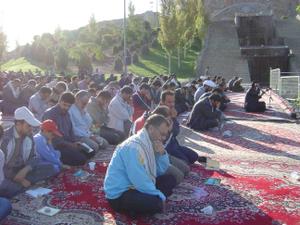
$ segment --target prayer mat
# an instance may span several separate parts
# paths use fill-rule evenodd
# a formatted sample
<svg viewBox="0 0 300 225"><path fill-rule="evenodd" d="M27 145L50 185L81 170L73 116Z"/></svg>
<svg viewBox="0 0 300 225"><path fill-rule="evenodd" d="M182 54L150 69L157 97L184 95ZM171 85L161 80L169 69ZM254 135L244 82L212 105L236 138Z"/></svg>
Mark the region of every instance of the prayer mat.
<svg viewBox="0 0 300 225"><path fill-rule="evenodd" d="M248 176L226 172L222 170L218 171L207 170L200 165L193 165L192 171L180 185L174 189L174 192L167 201L167 212L163 214L156 214L152 216L141 216L134 219L113 211L106 200L103 191L103 181L107 165L101 162L97 162L95 171L91 171L86 167L81 168L91 174L83 180L73 175L79 168L67 170L43 185L53 190L50 194L36 198L32 198L25 194L21 194L13 200L13 212L4 223L5 225L26 224L42 225L76 224L80 225L87 224L168 224L172 225L191 224L207 225L212 224L225 225L229 224L236 225L242 224L247 225L260 225L299 224L300 218L300 199L299 186L284 179L273 178L268 176L258 175ZM45 206L61 209L59 213L51 217L40 214L36 211ZM207 178L219 178L222 182L218 185L208 185L204 183ZM203 214L202 209L212 205L213 211L212 215Z"/></svg>
<svg viewBox="0 0 300 225"><path fill-rule="evenodd" d="M300 132L298 124L239 120L233 120L225 123L223 129L232 131L232 137L224 138L220 131L196 132L183 126L178 137L180 143L193 149L199 154L220 162L220 168L216 170L207 169L198 163L192 166L190 173L179 186L174 189L174 193L168 198L166 213L132 218L120 213L115 213L110 207L104 196L103 187L103 181L108 164L113 152L112 148L98 153L93 160L97 163L94 171L89 171L88 166L67 170L43 184L36 185L54 190L49 194L35 199L28 196L24 193L17 196L12 200L13 210L11 214L3 223L7 225L80 225L107 224L192 225L196 224L205 225L300 225L300 182L294 179L291 175L294 171L300 173ZM228 111L224 113L228 116L235 110L240 110L244 93L230 93L232 101L228 106ZM282 108L270 114L252 114L252 118L258 118L272 116L277 113L278 118L283 118L280 113L285 109L275 102L272 109ZM61 209L56 215L50 217L36 212L45 206ZM80 169L90 174L83 177L73 176ZM220 179L220 184L214 185L206 180L210 178ZM211 213L203 209L208 207L213 209ZM241 114L239 118L244 118L246 114Z"/></svg>

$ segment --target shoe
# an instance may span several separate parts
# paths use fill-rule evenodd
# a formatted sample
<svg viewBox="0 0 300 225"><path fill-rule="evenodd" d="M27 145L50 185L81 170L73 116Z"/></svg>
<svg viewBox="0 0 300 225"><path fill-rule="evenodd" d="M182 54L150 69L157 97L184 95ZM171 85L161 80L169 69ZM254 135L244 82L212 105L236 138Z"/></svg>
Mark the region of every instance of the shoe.
<svg viewBox="0 0 300 225"><path fill-rule="evenodd" d="M207 157L203 157L199 156L197 160L199 163L207 163Z"/></svg>

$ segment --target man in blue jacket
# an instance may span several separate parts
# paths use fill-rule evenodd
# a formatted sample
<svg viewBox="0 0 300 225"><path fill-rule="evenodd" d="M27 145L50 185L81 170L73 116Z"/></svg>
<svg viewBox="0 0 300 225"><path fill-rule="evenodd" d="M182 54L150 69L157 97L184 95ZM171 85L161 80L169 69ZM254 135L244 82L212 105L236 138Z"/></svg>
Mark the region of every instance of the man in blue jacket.
<svg viewBox="0 0 300 225"><path fill-rule="evenodd" d="M125 212L131 215L148 213L151 214L163 211L165 203L166 197L172 194L172 190L176 184L175 178L171 175L164 174L170 165L168 155L164 149L163 142L168 134L169 124L166 118L160 115L153 115L148 118L142 130L137 134L131 137L117 147L112 158L107 171L104 182L104 187L105 195L111 206L115 210L119 212Z"/></svg>

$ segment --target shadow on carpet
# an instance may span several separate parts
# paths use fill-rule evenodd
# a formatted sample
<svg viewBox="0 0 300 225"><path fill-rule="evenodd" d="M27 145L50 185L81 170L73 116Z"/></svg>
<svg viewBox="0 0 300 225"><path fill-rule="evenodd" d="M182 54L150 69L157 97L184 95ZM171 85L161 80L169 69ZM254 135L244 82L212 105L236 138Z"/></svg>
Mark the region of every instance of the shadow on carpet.
<svg viewBox="0 0 300 225"><path fill-rule="evenodd" d="M282 224L279 222L273 221L269 214L275 213L280 217L286 218L286 214L285 209L276 208L276 202L275 204L267 193L283 181L256 177L241 177L237 175L228 176L222 172L217 172L209 170L205 170L201 165L196 165L192 167L192 171L186 179L175 189L173 194L167 202L167 213L141 217L132 219L122 214L114 213L105 199L102 185L106 169L106 164L97 161L96 171L90 171L86 168L82 168L92 174L85 180L81 180L73 175L76 169L72 169L65 172L50 180L46 186L53 190L49 195L33 199L25 194L18 195L13 201L13 212L4 223L6 225L26 224L41 225L41 224L54 225L65 224L63 225L104 224L185 224L193 224L206 225L213 224L226 225L230 224L235 225L241 224L250 225L257 224L255 225ZM61 209L57 215L51 217L40 214L36 211L44 206L48 206ZM204 184L205 179L210 177L221 178L222 181L220 185L216 186ZM214 209L213 215L206 215L200 211L210 204ZM299 215L292 218L289 214L289 220L287 224L296 224L295 221L300 218ZM277 196L278 200L283 201L288 196L282 196L283 193Z"/></svg>

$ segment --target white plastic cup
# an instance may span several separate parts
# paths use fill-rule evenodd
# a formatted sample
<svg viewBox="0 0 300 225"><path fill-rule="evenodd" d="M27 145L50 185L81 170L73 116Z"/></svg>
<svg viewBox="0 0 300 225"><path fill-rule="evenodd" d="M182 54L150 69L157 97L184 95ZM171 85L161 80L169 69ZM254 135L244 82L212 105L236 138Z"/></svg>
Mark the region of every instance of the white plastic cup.
<svg viewBox="0 0 300 225"><path fill-rule="evenodd" d="M95 170L96 163L94 162L89 162L88 164L89 166L90 171L91 170Z"/></svg>
<svg viewBox="0 0 300 225"><path fill-rule="evenodd" d="M292 179L292 180L296 181L300 178L299 174L295 171L293 171L290 175L290 176Z"/></svg>
<svg viewBox="0 0 300 225"><path fill-rule="evenodd" d="M214 208L210 205L206 207L202 209L201 208L201 212L202 212L207 215L212 215L214 211Z"/></svg>

